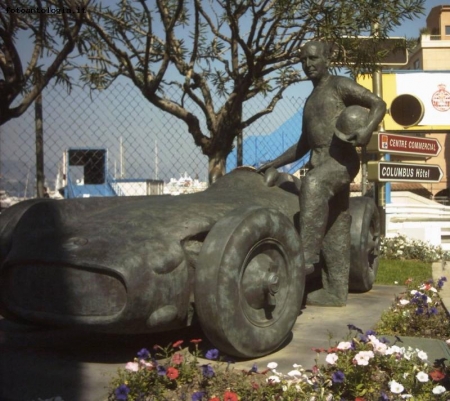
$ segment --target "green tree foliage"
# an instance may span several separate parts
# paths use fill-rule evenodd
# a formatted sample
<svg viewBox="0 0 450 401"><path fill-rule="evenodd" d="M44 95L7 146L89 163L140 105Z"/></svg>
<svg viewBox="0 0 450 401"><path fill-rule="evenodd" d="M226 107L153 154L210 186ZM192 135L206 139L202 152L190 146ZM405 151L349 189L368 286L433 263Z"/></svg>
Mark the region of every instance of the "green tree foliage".
<svg viewBox="0 0 450 401"><path fill-rule="evenodd" d="M53 77L58 82L62 82L70 87L70 81L66 71L68 66L67 59L75 48L84 18L83 10L87 4L88 0L57 0L53 1L41 0L0 0L1 11L0 16L0 125L23 114L46 86ZM31 38L30 52L26 52L18 47L18 37Z"/></svg>
<svg viewBox="0 0 450 401"><path fill-rule="evenodd" d="M347 49L345 38L369 34L375 21L379 26L378 35L381 40L404 19L410 19L422 13L424 0L378 1L353 0L344 2L318 0L158 0L154 2L122 0L114 7L105 5L98 0L87 9L87 26L82 35L81 47L91 63L82 67L82 78L94 88L105 88L118 76L126 76L140 89L147 100L157 107L184 121L196 144L209 159L210 182L224 173L226 157L232 149L234 140L244 128L272 111L288 87L305 79L299 66L299 50L305 42L312 39L329 41L334 44L340 64L347 64L352 54L352 70L373 69L382 52L368 52L355 58L355 49ZM261 108L249 118L243 118L243 104L261 94ZM179 88L177 95L169 97L167 90L168 86ZM202 126L201 121L206 121L206 131Z"/></svg>

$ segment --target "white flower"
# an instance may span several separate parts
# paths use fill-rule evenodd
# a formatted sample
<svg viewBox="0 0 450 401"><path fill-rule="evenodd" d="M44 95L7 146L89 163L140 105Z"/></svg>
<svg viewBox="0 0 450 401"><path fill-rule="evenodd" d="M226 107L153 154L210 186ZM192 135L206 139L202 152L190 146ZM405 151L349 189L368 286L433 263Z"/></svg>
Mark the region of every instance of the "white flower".
<svg viewBox="0 0 450 401"><path fill-rule="evenodd" d="M288 389L288 386L284 385L283 384L282 389L285 393Z"/></svg>
<svg viewBox="0 0 450 401"><path fill-rule="evenodd" d="M414 295L418 293L418 291L416 290L411 290L410 293L412 295Z"/></svg>
<svg viewBox="0 0 450 401"><path fill-rule="evenodd" d="M383 343L374 336L373 335L369 335L368 337L374 349L374 351L382 355L385 355L387 350L387 345L384 343Z"/></svg>
<svg viewBox="0 0 450 401"><path fill-rule="evenodd" d="M419 350L417 354L418 358L422 360L423 361L427 360L428 358L428 357L427 353L421 350Z"/></svg>
<svg viewBox="0 0 450 401"><path fill-rule="evenodd" d="M446 344L450 345L450 339L449 339L445 341L446 343Z"/></svg>
<svg viewBox="0 0 450 401"><path fill-rule="evenodd" d="M403 354L404 349L399 347L400 346L394 345L390 347L389 346L386 352L386 355L397 354Z"/></svg>
<svg viewBox="0 0 450 401"><path fill-rule="evenodd" d="M405 359L409 360L414 356L415 352L411 347L407 347L409 348L407 350L403 352L403 355Z"/></svg>
<svg viewBox="0 0 450 401"><path fill-rule="evenodd" d="M410 301L405 299L403 299L398 302L402 305L406 305L410 303Z"/></svg>
<svg viewBox="0 0 450 401"><path fill-rule="evenodd" d="M385 355L387 350L387 345L384 343L379 342L375 347L374 345L374 351L378 353L378 354Z"/></svg>
<svg viewBox="0 0 450 401"><path fill-rule="evenodd" d="M444 387L440 385L439 385L435 387L434 387L432 391L433 394L438 395L444 393L446 391L445 387Z"/></svg>
<svg viewBox="0 0 450 401"><path fill-rule="evenodd" d="M403 385L402 385L394 380L390 382L389 383L391 392L396 394L400 394L404 389Z"/></svg>
<svg viewBox="0 0 450 401"><path fill-rule="evenodd" d="M370 359L374 357L374 353L371 351L360 351L359 353L355 355L355 360L358 365L364 365L362 366L368 365Z"/></svg>
<svg viewBox="0 0 450 401"><path fill-rule="evenodd" d="M336 353L331 353L327 355L326 359L325 359L328 364L333 365L335 364L338 359L338 357Z"/></svg>
<svg viewBox="0 0 450 401"><path fill-rule="evenodd" d="M410 374L406 372L404 373L403 374L403 378L406 379L409 375Z"/></svg>
<svg viewBox="0 0 450 401"><path fill-rule="evenodd" d="M402 397L400 398L405 399L412 398L413 396L409 394L405 394L400 396Z"/></svg>
<svg viewBox="0 0 450 401"><path fill-rule="evenodd" d="M428 374L422 371L421 371L416 374L416 376L417 380L423 383L428 382L429 380Z"/></svg>
<svg viewBox="0 0 450 401"><path fill-rule="evenodd" d="M278 383L280 382L280 378L278 376L274 375L269 377L265 380L269 383Z"/></svg>
<svg viewBox="0 0 450 401"><path fill-rule="evenodd" d="M352 343L350 342L341 342L337 345L337 349L342 350L346 350L351 349L352 345Z"/></svg>
<svg viewBox="0 0 450 401"><path fill-rule="evenodd" d="M302 373L298 370L293 370L289 372L288 371L287 375L293 377L300 378L302 377Z"/></svg>
<svg viewBox="0 0 450 401"><path fill-rule="evenodd" d="M148 362L144 360L141 359L139 362L143 367L148 369L150 370L154 368L154 366L152 362Z"/></svg>
<svg viewBox="0 0 450 401"><path fill-rule="evenodd" d="M278 364L275 362L271 362L269 363L268 363L267 367L272 370L277 368Z"/></svg>
<svg viewBox="0 0 450 401"><path fill-rule="evenodd" d="M394 284L397 285L398 285L398 281L394 281ZM399 252L401 252L400 250Z"/></svg>
<svg viewBox="0 0 450 401"><path fill-rule="evenodd" d="M130 371L137 372L139 369L139 363L137 362L128 362L125 367L125 369Z"/></svg>
<svg viewBox="0 0 450 401"><path fill-rule="evenodd" d="M302 367L302 365L294 363L293 366L295 369L303 368ZM304 369L300 369L302 370Z"/></svg>

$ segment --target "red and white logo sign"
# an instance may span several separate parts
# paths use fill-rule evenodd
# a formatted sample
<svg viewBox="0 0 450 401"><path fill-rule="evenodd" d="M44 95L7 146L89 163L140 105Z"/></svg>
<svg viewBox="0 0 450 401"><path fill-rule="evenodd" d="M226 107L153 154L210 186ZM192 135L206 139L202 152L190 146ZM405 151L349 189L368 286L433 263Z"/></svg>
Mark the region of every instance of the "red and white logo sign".
<svg viewBox="0 0 450 401"><path fill-rule="evenodd" d="M431 100L433 106L436 110L444 112L450 110L450 92L446 91L446 85L442 84L440 84L439 86L438 84L439 90L434 93Z"/></svg>

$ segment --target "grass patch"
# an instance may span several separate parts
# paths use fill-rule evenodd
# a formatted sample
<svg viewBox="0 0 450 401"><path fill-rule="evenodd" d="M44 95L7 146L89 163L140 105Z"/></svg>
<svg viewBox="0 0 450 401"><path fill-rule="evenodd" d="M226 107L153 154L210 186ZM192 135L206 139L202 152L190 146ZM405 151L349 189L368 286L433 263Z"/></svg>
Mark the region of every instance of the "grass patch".
<svg viewBox="0 0 450 401"><path fill-rule="evenodd" d="M404 284L407 279L412 278L420 282L425 282L432 278L432 272L431 263L414 260L403 260L381 259L380 260L375 284L385 285Z"/></svg>

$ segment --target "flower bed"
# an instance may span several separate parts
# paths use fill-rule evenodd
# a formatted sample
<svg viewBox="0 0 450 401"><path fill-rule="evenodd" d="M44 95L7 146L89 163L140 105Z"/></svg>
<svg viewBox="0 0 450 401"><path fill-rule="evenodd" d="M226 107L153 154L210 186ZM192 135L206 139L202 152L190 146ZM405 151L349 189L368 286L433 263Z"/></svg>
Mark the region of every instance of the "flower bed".
<svg viewBox="0 0 450 401"><path fill-rule="evenodd" d="M446 401L450 399L450 367L445 360L429 361L428 356L423 350L403 346L400 336L392 345L383 337L383 324L379 328L379 333L370 330L366 332L352 325L348 325L349 331L348 338L327 349L312 349L317 354L316 364L308 370L296 363L290 372L282 373L277 371L277 365L274 361L262 370L255 365L249 370L234 369L232 363L219 355L219 351L215 349L208 350L204 356L209 362L200 362L199 340L192 340L188 347L183 349L181 340L166 347L156 346L150 351L146 349L139 351L134 361L128 363L113 380L109 399L125 401L145 400L228 401L263 401L267 400L298 401L346 400L351 401L394 401L408 399L422 401ZM410 330L420 327L442 326L448 316L443 316L437 293L447 279L441 278L434 287L431 281L417 286L412 280L406 283L408 290L397 298L389 313L401 317L397 326L405 328L404 332L393 333L407 336L406 321L411 323Z"/></svg>
<svg viewBox="0 0 450 401"><path fill-rule="evenodd" d="M408 399L420 401L450 400L450 368L444 359L429 362L428 355L422 350L402 346L401 336L414 336L446 340L450 346L450 319L437 294L447 280L444 276L434 284L431 280L420 284L409 278L405 283L406 290L397 296L391 308L383 314L376 328L377 332L370 330L364 333L360 328L350 325L348 338L327 349L312 349L317 353L316 364L309 370L297 364L286 374L276 371L277 364L273 361L261 372L255 364L249 371L233 369L230 361L219 357L219 350L213 349L206 352L205 357L210 363L200 363L198 344L201 340L192 340L190 347L183 349L181 341L164 348L157 346L151 352L145 349L141 350L133 362L128 363L112 382L111 400L135 400L238 401L293 400L304 401L340 400L355 401L392 401ZM437 247L399 235L393 238L384 238L381 245L382 256L389 259L414 259L429 262L441 259L450 260L449 255ZM398 339L394 344L390 344L382 335L393 335Z"/></svg>

